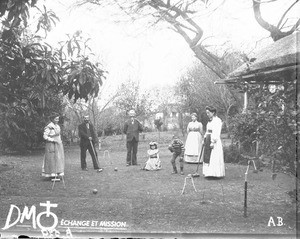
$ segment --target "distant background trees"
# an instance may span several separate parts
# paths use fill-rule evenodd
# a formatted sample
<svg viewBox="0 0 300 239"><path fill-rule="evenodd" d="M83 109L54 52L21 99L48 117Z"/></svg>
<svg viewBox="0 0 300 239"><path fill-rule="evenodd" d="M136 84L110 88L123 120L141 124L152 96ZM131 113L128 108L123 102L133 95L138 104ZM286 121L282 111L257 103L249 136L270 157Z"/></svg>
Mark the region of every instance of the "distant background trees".
<svg viewBox="0 0 300 239"><path fill-rule="evenodd" d="M235 93L235 99L230 91L229 91L227 86L223 85L218 85L214 84L215 74L207 69L200 63L195 63L191 68L187 70L185 74L181 77L177 85L176 89L177 93L181 98L182 108L182 112L197 113L199 118L205 126L208 120L205 114L205 107L211 105L217 108L218 114L223 120L225 123L225 127L229 124L228 122L230 113L232 113L232 107L238 108L237 101L241 101L240 96L237 89Z"/></svg>

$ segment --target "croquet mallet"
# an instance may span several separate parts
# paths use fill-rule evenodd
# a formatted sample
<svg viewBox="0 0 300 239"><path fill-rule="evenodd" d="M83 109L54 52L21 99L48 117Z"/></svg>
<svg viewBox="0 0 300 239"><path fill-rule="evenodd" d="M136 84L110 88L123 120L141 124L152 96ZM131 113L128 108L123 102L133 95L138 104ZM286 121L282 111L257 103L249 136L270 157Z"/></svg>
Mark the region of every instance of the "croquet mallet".
<svg viewBox="0 0 300 239"><path fill-rule="evenodd" d="M94 154L96 160L99 167L99 163L98 156L95 151L95 149L93 145L92 140L89 140Z"/></svg>
<svg viewBox="0 0 300 239"><path fill-rule="evenodd" d="M192 177L200 177L200 173L199 175L198 171L200 163L204 148L204 142L203 142L200 154L197 166L196 172L193 174L192 173Z"/></svg>

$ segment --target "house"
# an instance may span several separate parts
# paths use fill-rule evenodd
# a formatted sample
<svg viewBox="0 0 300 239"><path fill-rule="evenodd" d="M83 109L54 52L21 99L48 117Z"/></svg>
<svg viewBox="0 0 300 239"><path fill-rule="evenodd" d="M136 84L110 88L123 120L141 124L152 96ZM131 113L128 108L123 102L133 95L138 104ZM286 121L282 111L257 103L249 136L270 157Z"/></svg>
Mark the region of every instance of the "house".
<svg viewBox="0 0 300 239"><path fill-rule="evenodd" d="M270 92L274 91L278 87L282 87L282 84L286 81L291 81L299 79L300 66L300 31L276 41L254 54L250 61L244 64L231 73L226 79L215 83L235 84L239 83L252 84L267 84ZM247 89L245 86L244 99L244 110L247 110L247 101L248 97L247 93ZM299 94L298 90L298 99L300 99Z"/></svg>
<svg viewBox="0 0 300 239"><path fill-rule="evenodd" d="M175 130L180 128L180 123L182 119L180 109L179 104L175 103L171 103L164 105L159 108L157 113L155 115L155 119L161 119L163 123L162 127L164 131L165 130Z"/></svg>

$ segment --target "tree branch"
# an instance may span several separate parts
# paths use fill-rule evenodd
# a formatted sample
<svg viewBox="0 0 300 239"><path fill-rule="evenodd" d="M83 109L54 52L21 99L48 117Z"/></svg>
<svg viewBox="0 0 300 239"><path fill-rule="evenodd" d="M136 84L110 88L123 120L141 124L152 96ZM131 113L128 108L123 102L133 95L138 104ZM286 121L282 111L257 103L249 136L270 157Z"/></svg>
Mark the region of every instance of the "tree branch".
<svg viewBox="0 0 300 239"><path fill-rule="evenodd" d="M295 31L299 25L300 23L300 18L297 22L290 30L286 32L282 32L278 27L283 20L284 17L290 9L291 7L295 5L295 3L299 1L300 0L295 0L297 1L293 4L291 6L284 14L284 15L280 20L277 26L277 27L271 24L270 24L263 19L261 14L260 7L261 2L256 0L252 0L253 4L253 9L256 21L257 21L259 25L265 29L270 32L270 35L273 40L276 41L284 37L289 35Z"/></svg>
<svg viewBox="0 0 300 239"><path fill-rule="evenodd" d="M159 11L162 12L170 17L172 17L172 15L170 15L169 11L174 11L175 13L174 17L174 22L172 22L169 18L168 21L171 24L180 32L184 31L181 29L179 30L174 23L175 22L180 22L176 21L177 16L180 16L196 30L191 30L196 34L194 38L189 40L188 42L191 47L195 46L203 36L203 31L186 13L186 11L188 11L187 7L185 12L180 9L175 5L171 6L171 7L166 4L163 1L157 0L149 3L150 6ZM187 34L185 32L185 37L184 38L186 39ZM188 29L186 26L184 28ZM165 9L167 10L162 10Z"/></svg>
<svg viewBox="0 0 300 239"><path fill-rule="evenodd" d="M174 19L170 13L166 13L164 19L170 23L171 24L175 26L175 25L178 26L179 26L197 34L197 31L175 20Z"/></svg>
<svg viewBox="0 0 300 239"><path fill-rule="evenodd" d="M284 13L278 23L277 26L279 28L281 23L282 23L283 20L286 15L291 9L299 0L296 0Z"/></svg>

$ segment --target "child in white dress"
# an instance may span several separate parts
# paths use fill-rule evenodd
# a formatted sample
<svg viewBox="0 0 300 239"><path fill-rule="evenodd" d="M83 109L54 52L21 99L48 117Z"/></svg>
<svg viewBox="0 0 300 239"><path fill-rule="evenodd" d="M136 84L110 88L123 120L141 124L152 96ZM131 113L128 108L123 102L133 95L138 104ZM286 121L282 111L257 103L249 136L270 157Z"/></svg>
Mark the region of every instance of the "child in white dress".
<svg viewBox="0 0 300 239"><path fill-rule="evenodd" d="M142 168L143 170L152 171L161 169L161 162L159 158L159 151L157 145L157 143L152 141L152 142L149 143L150 148L147 152L148 157L149 157L143 168Z"/></svg>

